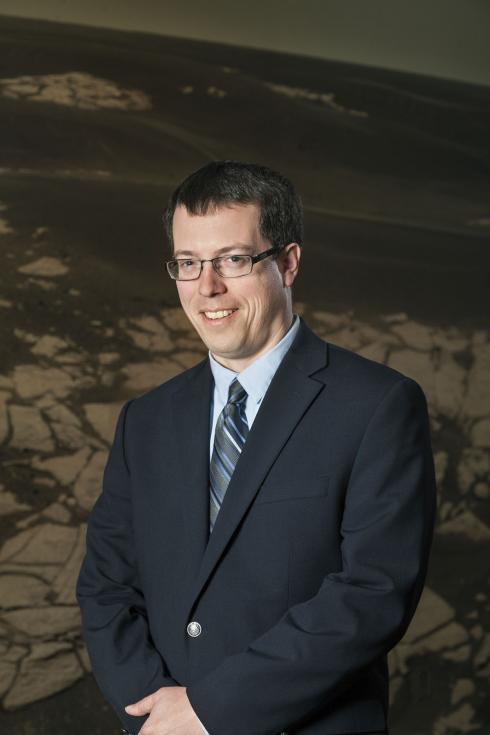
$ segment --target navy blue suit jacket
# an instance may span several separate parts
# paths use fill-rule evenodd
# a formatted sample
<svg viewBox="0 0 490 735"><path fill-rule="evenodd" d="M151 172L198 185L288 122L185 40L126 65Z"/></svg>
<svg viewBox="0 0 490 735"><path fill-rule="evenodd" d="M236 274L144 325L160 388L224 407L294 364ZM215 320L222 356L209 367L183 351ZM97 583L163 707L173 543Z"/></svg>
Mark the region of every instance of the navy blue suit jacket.
<svg viewBox="0 0 490 735"><path fill-rule="evenodd" d="M209 426L213 381L208 359L144 395L126 403L120 413L100 495L89 517L86 554L77 583L85 640L98 684L126 728L136 733L147 717L133 718L123 708L164 685L185 685L191 704L211 735L273 735L284 732L308 735L385 730L388 704L387 652L401 639L411 619L422 591L433 530L436 493L427 406L419 384L399 372L320 339L302 321L297 336L270 384L240 457L213 530L209 537ZM201 625L201 635L190 636L186 627L193 620Z"/></svg>

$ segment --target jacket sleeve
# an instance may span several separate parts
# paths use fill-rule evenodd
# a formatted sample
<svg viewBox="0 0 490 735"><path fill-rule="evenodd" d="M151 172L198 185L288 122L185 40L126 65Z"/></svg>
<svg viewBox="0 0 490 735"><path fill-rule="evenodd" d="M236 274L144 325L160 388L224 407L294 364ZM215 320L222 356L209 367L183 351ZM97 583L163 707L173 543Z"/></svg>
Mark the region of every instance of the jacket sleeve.
<svg viewBox="0 0 490 735"><path fill-rule="evenodd" d="M154 646L149 630L144 597L139 580L132 536L132 512L129 488L129 470L125 460L124 443L124 428L130 400L123 406L118 419L114 439L104 471L102 492L94 505L89 517L85 557L77 580L76 595L81 609L83 633L95 678L103 694L115 711L125 728L131 732L137 732L149 716L135 717L125 713L124 707L164 686L179 686L171 677L162 658Z"/></svg>
<svg viewBox="0 0 490 735"><path fill-rule="evenodd" d="M267 735L295 725L331 703L366 667L388 652L402 637L413 615L423 588L433 531L436 497L435 477L426 400L419 384L408 378L401 378L388 389L371 416L354 460L346 493L341 530L342 570L327 574L314 597L289 608L277 623L239 653L228 657L206 676L187 687L187 695L199 718L213 735Z"/></svg>

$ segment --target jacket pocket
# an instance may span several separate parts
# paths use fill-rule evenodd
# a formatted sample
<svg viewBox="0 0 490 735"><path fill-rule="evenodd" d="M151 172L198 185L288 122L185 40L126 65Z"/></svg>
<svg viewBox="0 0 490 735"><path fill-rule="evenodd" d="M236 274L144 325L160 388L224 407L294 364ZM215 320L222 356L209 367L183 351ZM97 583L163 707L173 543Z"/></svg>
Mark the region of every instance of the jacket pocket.
<svg viewBox="0 0 490 735"><path fill-rule="evenodd" d="M256 505L275 502L280 502L321 497L328 495L329 487L329 475L310 475L304 478L297 477L288 479L286 478L282 479L266 480L262 486L255 500Z"/></svg>

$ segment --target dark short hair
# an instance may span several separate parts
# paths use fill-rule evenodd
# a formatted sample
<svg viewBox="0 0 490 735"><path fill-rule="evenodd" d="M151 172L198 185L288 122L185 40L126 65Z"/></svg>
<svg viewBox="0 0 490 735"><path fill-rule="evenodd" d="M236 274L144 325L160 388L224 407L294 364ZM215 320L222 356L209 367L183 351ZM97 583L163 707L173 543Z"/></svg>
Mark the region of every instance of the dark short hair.
<svg viewBox="0 0 490 735"><path fill-rule="evenodd" d="M265 166L231 160L211 161L188 176L175 190L170 197L163 218L170 248L173 252L173 218L176 207L184 206L191 215L205 215L208 211L235 204L256 204L259 208L259 232L274 247L278 248L291 242L295 242L302 246L304 234L302 202L290 180L283 175Z"/></svg>

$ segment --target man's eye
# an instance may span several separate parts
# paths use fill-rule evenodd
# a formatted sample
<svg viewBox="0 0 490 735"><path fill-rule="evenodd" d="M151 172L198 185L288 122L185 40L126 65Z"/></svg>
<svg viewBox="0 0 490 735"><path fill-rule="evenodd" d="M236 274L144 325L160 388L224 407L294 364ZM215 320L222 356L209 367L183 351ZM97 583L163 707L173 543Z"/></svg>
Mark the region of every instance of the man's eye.
<svg viewBox="0 0 490 735"><path fill-rule="evenodd" d="M226 262L230 264L239 264L243 262L245 256L239 255L230 255L226 257Z"/></svg>
<svg viewBox="0 0 490 735"><path fill-rule="evenodd" d="M184 260L180 262L181 267L186 268L192 267L195 263L197 261L191 260Z"/></svg>

